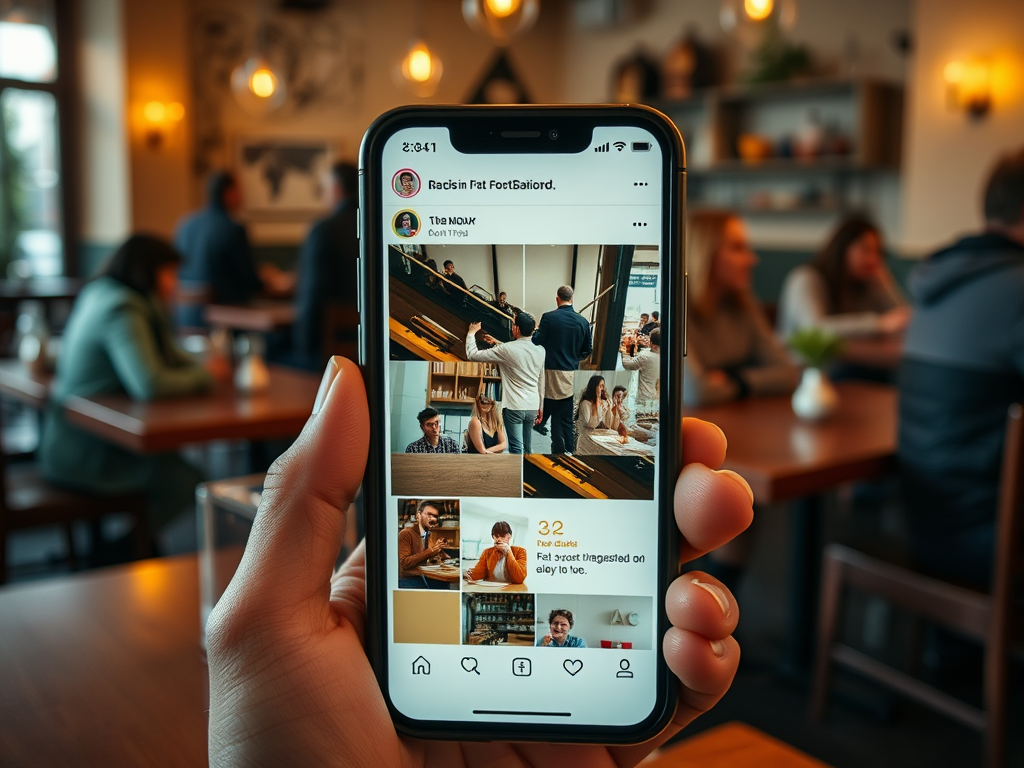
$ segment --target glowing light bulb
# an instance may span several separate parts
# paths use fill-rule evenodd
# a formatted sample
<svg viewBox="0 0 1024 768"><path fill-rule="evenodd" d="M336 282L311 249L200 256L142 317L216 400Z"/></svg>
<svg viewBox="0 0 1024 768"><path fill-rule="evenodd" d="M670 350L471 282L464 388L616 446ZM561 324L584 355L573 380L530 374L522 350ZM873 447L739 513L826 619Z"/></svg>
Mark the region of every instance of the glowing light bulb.
<svg viewBox="0 0 1024 768"><path fill-rule="evenodd" d="M266 99L272 96L276 90L277 84L277 79L273 73L268 69L264 68L259 68L254 71L250 77L249 82L249 89L258 97Z"/></svg>
<svg viewBox="0 0 1024 768"><path fill-rule="evenodd" d="M943 74L946 82L952 84L960 83L965 77L967 69L966 65L961 61L950 61L944 68Z"/></svg>
<svg viewBox="0 0 1024 768"><path fill-rule="evenodd" d="M166 106L166 116L168 120L176 122L184 118L185 111L184 106L178 102L172 102Z"/></svg>
<svg viewBox="0 0 1024 768"><path fill-rule="evenodd" d="M410 78L421 84L430 80L432 69L432 62L430 52L422 48L418 48L410 52L407 61L407 66Z"/></svg>
<svg viewBox="0 0 1024 768"><path fill-rule="evenodd" d="M156 101L150 101L144 105L143 111L143 115L146 121L152 123L158 123L163 122L167 115L167 109L163 103Z"/></svg>
<svg viewBox="0 0 1024 768"><path fill-rule="evenodd" d="M485 0L487 9L490 14L498 18L504 18L510 16L518 10L521 4L521 0Z"/></svg>
<svg viewBox="0 0 1024 768"><path fill-rule="evenodd" d="M744 11L751 20L757 21L761 21L767 18L772 12L774 5L774 0L744 0Z"/></svg>

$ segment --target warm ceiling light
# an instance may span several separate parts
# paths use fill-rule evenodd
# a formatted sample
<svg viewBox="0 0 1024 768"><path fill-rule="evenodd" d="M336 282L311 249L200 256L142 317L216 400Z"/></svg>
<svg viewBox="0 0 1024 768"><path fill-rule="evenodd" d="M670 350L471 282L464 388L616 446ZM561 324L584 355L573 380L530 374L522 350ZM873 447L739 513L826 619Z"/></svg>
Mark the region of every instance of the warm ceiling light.
<svg viewBox="0 0 1024 768"><path fill-rule="evenodd" d="M498 18L504 18L516 12L521 4L520 0L485 0L487 10L494 16Z"/></svg>
<svg viewBox="0 0 1024 768"><path fill-rule="evenodd" d="M418 83L422 83L427 82L430 78L432 67L432 59L429 51L424 48L417 48L409 53L406 60L404 68L408 70L408 77Z"/></svg>
<svg viewBox="0 0 1024 768"><path fill-rule="evenodd" d="M421 40L416 40L410 47L398 66L396 76L396 82L409 88L418 96L430 96L434 93L441 78L443 67L440 58Z"/></svg>
<svg viewBox="0 0 1024 768"><path fill-rule="evenodd" d="M276 90L276 83L277 79L269 69L261 67L253 72L249 79L249 87L253 94L262 99L266 99L272 96Z"/></svg>
<svg viewBox="0 0 1024 768"><path fill-rule="evenodd" d="M152 123L162 123L167 116L167 108L162 102L156 101L151 101L146 103L143 109L143 115L146 121Z"/></svg>
<svg viewBox="0 0 1024 768"><path fill-rule="evenodd" d="M744 0L744 8L745 12L749 18L755 21L760 21L766 19L772 12L774 5L774 0Z"/></svg>

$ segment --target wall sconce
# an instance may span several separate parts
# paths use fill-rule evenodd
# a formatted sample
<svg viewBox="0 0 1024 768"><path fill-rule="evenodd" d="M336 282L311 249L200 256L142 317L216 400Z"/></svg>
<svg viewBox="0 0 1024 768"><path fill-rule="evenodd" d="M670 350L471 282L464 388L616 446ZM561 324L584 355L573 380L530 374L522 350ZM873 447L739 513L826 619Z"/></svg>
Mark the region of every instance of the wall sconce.
<svg viewBox="0 0 1024 768"><path fill-rule="evenodd" d="M462 5L463 16L470 28L487 35L499 46L507 46L511 38L529 29L535 22L539 13L539 0L463 0Z"/></svg>
<svg viewBox="0 0 1024 768"><path fill-rule="evenodd" d="M951 111L964 112L973 119L979 119L987 115L991 108L992 96L992 68L989 62L984 60L953 60L945 65L943 75L946 86L947 105Z"/></svg>
<svg viewBox="0 0 1024 768"><path fill-rule="evenodd" d="M403 85L416 95L422 97L432 96L436 91L442 76L443 65L437 54L429 48L421 38L413 41L405 55L399 63L396 74L395 79L398 84Z"/></svg>
<svg viewBox="0 0 1024 768"><path fill-rule="evenodd" d="M154 100L148 102L142 107L143 135L146 146L155 152L163 146L170 131L183 119L185 111L183 105L178 102L171 102L167 103Z"/></svg>

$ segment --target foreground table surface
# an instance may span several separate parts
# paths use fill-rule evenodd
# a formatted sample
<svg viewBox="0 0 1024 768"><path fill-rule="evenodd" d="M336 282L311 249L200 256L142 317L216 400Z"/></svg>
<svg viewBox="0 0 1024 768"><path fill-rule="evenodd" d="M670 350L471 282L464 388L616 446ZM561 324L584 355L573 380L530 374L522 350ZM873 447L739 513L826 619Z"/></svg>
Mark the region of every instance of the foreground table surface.
<svg viewBox="0 0 1024 768"><path fill-rule="evenodd" d="M42 410L48 401L51 387L54 377L52 373L35 374L29 371L28 367L18 359L5 359L0 361L0 392L34 409Z"/></svg>
<svg viewBox="0 0 1024 768"><path fill-rule="evenodd" d="M740 473L753 488L756 503L772 503L818 493L844 482L878 476L892 467L895 461L897 422L897 393L894 387L858 382L836 384L841 402L837 412L822 422L803 422L793 413L789 397L754 398L712 407L691 410L686 413L713 422L723 429L729 442L725 466Z"/></svg>
<svg viewBox="0 0 1024 768"><path fill-rule="evenodd" d="M750 726L737 722L731 722L715 727L660 751L657 755L643 764L644 768L829 768L826 764Z"/></svg>
<svg viewBox="0 0 1024 768"><path fill-rule="evenodd" d="M144 402L133 401L126 395L107 395L90 398L74 397L67 400L65 406L69 421L103 438L133 451L146 453L179 449L184 444L217 440L248 439L252 440L293 437L299 433L310 415L320 381L317 375L270 365L270 384L264 391L249 394L242 392L229 383L219 383L211 393L190 397Z"/></svg>
<svg viewBox="0 0 1024 768"><path fill-rule="evenodd" d="M208 305L204 310L204 318L209 325L245 331L266 332L291 325L295 320L297 314L295 305L291 301L275 300L258 300L246 305Z"/></svg>
<svg viewBox="0 0 1024 768"><path fill-rule="evenodd" d="M83 765L168 768L205 765L208 703L207 670L200 644L197 562L194 556L146 561L111 569L0 589L0 763L7 768Z"/></svg>

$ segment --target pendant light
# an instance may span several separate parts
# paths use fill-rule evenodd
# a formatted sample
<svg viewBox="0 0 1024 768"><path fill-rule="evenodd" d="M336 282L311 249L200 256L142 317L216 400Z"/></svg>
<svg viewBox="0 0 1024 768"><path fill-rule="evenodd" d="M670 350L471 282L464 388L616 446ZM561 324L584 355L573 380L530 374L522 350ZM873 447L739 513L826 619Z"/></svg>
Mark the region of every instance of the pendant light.
<svg viewBox="0 0 1024 768"><path fill-rule="evenodd" d="M443 64L437 53L428 46L422 35L422 0L416 4L413 28L416 32L405 53L394 69L394 79L397 85L403 87L419 97L431 97L436 91L443 73Z"/></svg>
<svg viewBox="0 0 1024 768"><path fill-rule="evenodd" d="M282 107L287 99L287 84L283 69L272 63L267 53L267 41L266 0L261 0L259 5L257 39L254 54L235 67L231 74L230 82L232 91L236 100L245 111L255 116L264 116Z"/></svg>
<svg viewBox="0 0 1024 768"><path fill-rule="evenodd" d="M471 28L488 36L499 46L506 46L513 37L529 29L535 22L539 12L539 0L463 0L462 5L463 16Z"/></svg>
<svg viewBox="0 0 1024 768"><path fill-rule="evenodd" d="M747 28L757 27L767 22L776 23L781 30L791 30L797 20L797 0L722 0L719 18L723 30L729 33L740 32Z"/></svg>

